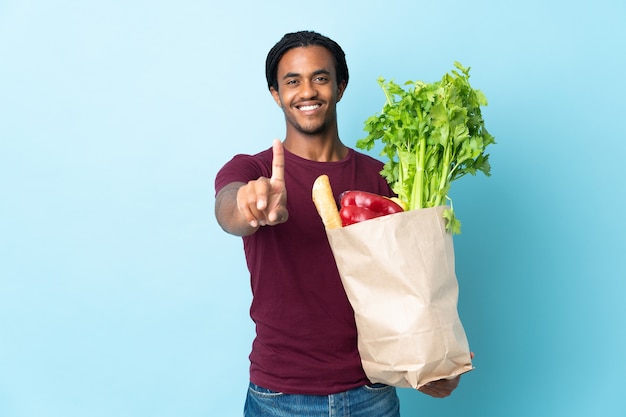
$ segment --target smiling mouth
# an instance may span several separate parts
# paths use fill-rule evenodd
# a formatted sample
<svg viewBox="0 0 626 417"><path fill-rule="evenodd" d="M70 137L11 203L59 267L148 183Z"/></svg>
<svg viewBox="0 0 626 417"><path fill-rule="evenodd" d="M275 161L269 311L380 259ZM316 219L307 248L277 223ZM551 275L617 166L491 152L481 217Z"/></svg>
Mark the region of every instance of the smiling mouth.
<svg viewBox="0 0 626 417"><path fill-rule="evenodd" d="M320 107L319 103L314 105L307 105L298 107L299 110L302 111L311 111L316 109Z"/></svg>

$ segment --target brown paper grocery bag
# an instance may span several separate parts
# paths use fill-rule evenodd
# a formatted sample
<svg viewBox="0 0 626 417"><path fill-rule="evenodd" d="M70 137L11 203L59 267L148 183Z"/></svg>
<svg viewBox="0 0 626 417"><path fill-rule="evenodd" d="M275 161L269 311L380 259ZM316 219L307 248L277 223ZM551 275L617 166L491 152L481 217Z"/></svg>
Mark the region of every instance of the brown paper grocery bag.
<svg viewBox="0 0 626 417"><path fill-rule="evenodd" d="M469 345L457 311L458 292L452 236L446 232L442 213L446 206L414 210L381 217L341 228L326 230L345 290L354 310L358 334L358 346L364 370L371 381L401 387L419 388L430 381L457 376L472 369Z"/></svg>

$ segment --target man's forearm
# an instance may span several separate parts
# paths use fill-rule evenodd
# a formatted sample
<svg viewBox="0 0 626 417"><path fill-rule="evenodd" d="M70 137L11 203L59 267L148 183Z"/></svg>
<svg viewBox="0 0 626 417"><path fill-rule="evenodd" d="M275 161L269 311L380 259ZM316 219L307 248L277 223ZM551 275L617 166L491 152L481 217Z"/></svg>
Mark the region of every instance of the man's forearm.
<svg viewBox="0 0 626 417"><path fill-rule="evenodd" d="M246 184L240 183L232 183L223 188L217 195L215 203L215 215L219 225L228 233L238 236L245 236L253 234L259 228L250 225L241 214L237 205L237 195L239 188Z"/></svg>

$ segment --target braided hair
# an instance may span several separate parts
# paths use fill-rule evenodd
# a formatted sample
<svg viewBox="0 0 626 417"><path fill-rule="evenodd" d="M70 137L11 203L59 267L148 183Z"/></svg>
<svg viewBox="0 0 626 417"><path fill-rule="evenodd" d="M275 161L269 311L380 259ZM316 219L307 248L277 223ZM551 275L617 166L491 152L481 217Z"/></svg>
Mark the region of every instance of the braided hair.
<svg viewBox="0 0 626 417"><path fill-rule="evenodd" d="M338 85L343 83L347 86L349 75L344 51L336 42L329 38L313 31L298 31L300 32L286 33L283 37L269 52L266 59L266 77L269 89L273 88L278 91L277 71L279 62L283 55L291 49L298 47L313 46L320 46L326 48L334 57Z"/></svg>

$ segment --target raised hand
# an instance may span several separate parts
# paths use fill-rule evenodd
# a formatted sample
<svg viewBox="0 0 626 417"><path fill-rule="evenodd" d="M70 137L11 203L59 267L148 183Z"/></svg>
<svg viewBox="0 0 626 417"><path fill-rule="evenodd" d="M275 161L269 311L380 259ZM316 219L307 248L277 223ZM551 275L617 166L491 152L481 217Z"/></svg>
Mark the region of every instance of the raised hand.
<svg viewBox="0 0 626 417"><path fill-rule="evenodd" d="M284 176L284 151L282 143L276 138L273 143L273 150L272 171L271 178L262 177L256 180L250 182L240 187L237 193L237 207L245 220L251 227L255 228L259 226L272 225L283 223L288 219L288 214L286 206L287 198Z"/></svg>

